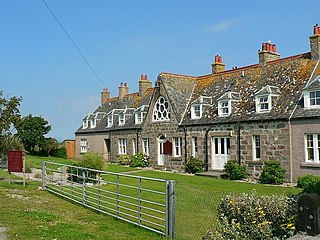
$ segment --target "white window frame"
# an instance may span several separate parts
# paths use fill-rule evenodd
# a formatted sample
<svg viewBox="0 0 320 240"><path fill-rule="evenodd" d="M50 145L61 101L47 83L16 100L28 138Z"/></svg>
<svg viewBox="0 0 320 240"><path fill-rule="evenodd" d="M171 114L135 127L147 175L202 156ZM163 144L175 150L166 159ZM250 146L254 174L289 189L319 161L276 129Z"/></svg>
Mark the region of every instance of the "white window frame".
<svg viewBox="0 0 320 240"><path fill-rule="evenodd" d="M154 106L152 119L153 119L154 122L162 122L166 121L166 122L170 121L171 116L171 112L169 103L166 98L165 98L162 96L160 96L156 102ZM160 113L160 118L159 116ZM166 106L167 104L167 108Z"/></svg>
<svg viewBox="0 0 320 240"><path fill-rule="evenodd" d="M253 160L257 161L261 160L261 136L259 135L253 135L252 138L252 152ZM257 153L259 153L259 157L257 157ZM256 141L259 140L258 142Z"/></svg>
<svg viewBox="0 0 320 240"><path fill-rule="evenodd" d="M191 108L191 119L200 119L202 116L202 104L193 104ZM200 109L195 109L198 108Z"/></svg>
<svg viewBox="0 0 320 240"><path fill-rule="evenodd" d="M135 113L135 124L141 124L143 121L143 112L141 111L139 111Z"/></svg>
<svg viewBox="0 0 320 240"><path fill-rule="evenodd" d="M89 147L88 142L88 140L86 139L80 139L80 153L84 153L88 152Z"/></svg>
<svg viewBox="0 0 320 240"><path fill-rule="evenodd" d="M178 157L182 156L182 138L180 137L175 138L177 137L173 138L173 157Z"/></svg>
<svg viewBox="0 0 320 240"><path fill-rule="evenodd" d="M88 127L88 120L86 119L84 120L83 121L83 129L87 129Z"/></svg>
<svg viewBox="0 0 320 240"><path fill-rule="evenodd" d="M91 120L90 128L95 128L96 126L96 118L95 118Z"/></svg>
<svg viewBox="0 0 320 240"><path fill-rule="evenodd" d="M263 95L257 95L256 98L256 112L258 113L262 113L269 112L271 109L271 94L265 94ZM264 104L267 104L268 108L267 109L263 108L262 110L261 106ZM267 98L267 101L261 101L259 100L264 99Z"/></svg>
<svg viewBox="0 0 320 240"><path fill-rule="evenodd" d="M308 109L320 108L320 104L311 104L311 99L312 99L310 95L312 94L310 93L314 93L316 94L320 92L320 89L316 89L314 90L308 90L304 91L304 107ZM315 98L315 102L317 99L318 98ZM320 99L319 97L318 99Z"/></svg>
<svg viewBox="0 0 320 240"><path fill-rule="evenodd" d="M122 154L121 155L127 154L127 144L126 139L122 138L121 138L119 139L118 140L118 154Z"/></svg>
<svg viewBox="0 0 320 240"><path fill-rule="evenodd" d="M119 114L119 126L123 126L125 123L125 114Z"/></svg>
<svg viewBox="0 0 320 240"><path fill-rule="evenodd" d="M143 138L142 141L143 149L143 153L148 156L149 156L150 152L150 142L149 138Z"/></svg>
<svg viewBox="0 0 320 240"><path fill-rule="evenodd" d="M108 115L107 118L107 127L111 127L113 124L113 115Z"/></svg>
<svg viewBox="0 0 320 240"><path fill-rule="evenodd" d="M231 113L231 101L229 100L222 100L218 101L218 115L221 116L229 116ZM223 110L227 110L227 112L226 112Z"/></svg>
<svg viewBox="0 0 320 240"><path fill-rule="evenodd" d="M320 163L320 134L308 133L304 135L305 141L305 162L308 163ZM308 149L312 150L313 159L309 158L308 153ZM311 147L308 143L309 140L311 140ZM309 136L312 139L308 139Z"/></svg>
<svg viewBox="0 0 320 240"><path fill-rule="evenodd" d="M192 152L191 155L196 158L197 156L198 158L198 152L199 148L198 143L198 138L196 137L192 137L192 149L191 147Z"/></svg>

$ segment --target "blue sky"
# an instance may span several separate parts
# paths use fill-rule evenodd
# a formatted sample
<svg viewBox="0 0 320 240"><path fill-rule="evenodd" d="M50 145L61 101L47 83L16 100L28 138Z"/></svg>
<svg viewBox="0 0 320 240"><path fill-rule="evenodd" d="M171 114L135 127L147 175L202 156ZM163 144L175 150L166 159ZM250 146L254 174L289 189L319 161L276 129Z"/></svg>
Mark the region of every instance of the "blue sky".
<svg viewBox="0 0 320 240"><path fill-rule="evenodd" d="M147 74L149 78L154 81L160 72L167 72L198 76L211 73L211 64L216 54L222 55L226 68L239 67L257 63L258 59L257 51L261 48L261 43L270 40L277 44L277 51L284 57L309 51L309 37L312 33L314 24L320 21L319 9L320 2L311 0L305 1L292 0L246 1L185 0L137 1L127 0L123 1L99 0L45 0L49 5L74 41L84 54L113 96L117 96L120 82L127 82L132 93L138 90L138 81L141 74ZM104 87L84 61L52 16L41 0L0 0L0 89L8 96L23 96L23 101L20 108L22 115L32 114L36 116L43 116L52 126L52 131L47 135L61 140L74 138L74 133L82 123L82 119L100 104L100 93Z"/></svg>

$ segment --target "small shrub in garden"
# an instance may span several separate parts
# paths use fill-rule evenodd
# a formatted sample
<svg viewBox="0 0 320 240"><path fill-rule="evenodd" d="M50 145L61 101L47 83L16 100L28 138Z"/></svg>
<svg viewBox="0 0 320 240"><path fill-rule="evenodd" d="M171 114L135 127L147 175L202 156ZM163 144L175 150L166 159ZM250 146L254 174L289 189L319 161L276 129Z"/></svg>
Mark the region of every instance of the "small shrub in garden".
<svg viewBox="0 0 320 240"><path fill-rule="evenodd" d="M117 159L119 164L122 165L129 165L130 163L130 156L126 155L119 155Z"/></svg>
<svg viewBox="0 0 320 240"><path fill-rule="evenodd" d="M263 170L260 177L260 181L263 183L270 184L281 184L284 182L285 170L278 161L265 161L264 164Z"/></svg>
<svg viewBox="0 0 320 240"><path fill-rule="evenodd" d="M192 173L203 172L203 169L204 165L203 161L197 158L191 157L190 157L188 161L187 159L186 166L186 170L188 173Z"/></svg>
<svg viewBox="0 0 320 240"><path fill-rule="evenodd" d="M95 169L98 170L102 170L103 167L105 162L101 155L91 152L87 152L79 162L75 164L75 166L85 168ZM86 181L95 183L96 181L96 172L79 169L77 170L74 168L68 168L67 171L69 175L68 176L68 180L72 180L76 182L80 182L80 184L83 180L83 174L84 172L85 176L90 178L92 178Z"/></svg>
<svg viewBox="0 0 320 240"><path fill-rule="evenodd" d="M225 164L224 168L228 177L232 180L240 180L246 178L248 174L247 175L246 166L238 164L235 160L230 160Z"/></svg>
<svg viewBox="0 0 320 240"><path fill-rule="evenodd" d="M202 239L232 239L236 240L267 239L286 239L292 236L296 233L295 225L297 210L297 198L284 196L259 196L254 192L250 194L230 195L223 198L218 206L217 211L219 223L214 230L207 233Z"/></svg>
<svg viewBox="0 0 320 240"><path fill-rule="evenodd" d="M67 157L66 152L66 148L64 147L60 147L55 149L54 148L51 152L50 150L50 156L52 156L66 159Z"/></svg>
<svg viewBox="0 0 320 240"><path fill-rule="evenodd" d="M150 165L149 156L146 155L140 152L136 154L131 156L130 159L130 166L133 167L148 167Z"/></svg>
<svg viewBox="0 0 320 240"><path fill-rule="evenodd" d="M304 193L315 193L319 195L320 195L320 176L312 175L310 174L308 174L298 178L297 187L302 188Z"/></svg>

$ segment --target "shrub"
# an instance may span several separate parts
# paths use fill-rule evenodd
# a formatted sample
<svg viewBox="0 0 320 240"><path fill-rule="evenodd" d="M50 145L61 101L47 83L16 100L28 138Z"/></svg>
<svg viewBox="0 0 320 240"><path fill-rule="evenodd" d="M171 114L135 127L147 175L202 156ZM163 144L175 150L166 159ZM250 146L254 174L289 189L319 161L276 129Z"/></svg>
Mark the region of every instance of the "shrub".
<svg viewBox="0 0 320 240"><path fill-rule="evenodd" d="M223 198L218 206L217 211L219 223L214 230L207 233L202 239L229 239L240 240L263 239L286 239L294 235L296 231L295 226L297 211L297 198L284 196L259 196L254 192L250 194L229 195Z"/></svg>
<svg viewBox="0 0 320 240"><path fill-rule="evenodd" d="M119 155L117 159L117 162L121 165L129 165L130 163L130 156L126 155Z"/></svg>
<svg viewBox="0 0 320 240"><path fill-rule="evenodd" d="M101 155L91 152L87 152L80 161L74 164L74 165L78 167L102 170L102 169L104 165L104 161ZM95 183L96 181L96 172L88 170L80 169L76 170L72 168L68 168L67 170L68 176L68 180L72 180L72 181L81 183L83 180L83 172L87 178L91 178L86 180L86 182L91 182Z"/></svg>
<svg viewBox="0 0 320 240"><path fill-rule="evenodd" d="M136 154L131 156L130 159L130 166L133 167L148 167L150 164L149 157L146 155L140 152Z"/></svg>
<svg viewBox="0 0 320 240"><path fill-rule="evenodd" d="M246 178L248 174L247 175L246 166L238 164L235 160L230 160L225 164L224 168L228 177L232 180L240 180Z"/></svg>
<svg viewBox="0 0 320 240"><path fill-rule="evenodd" d="M260 177L260 181L263 183L270 184L281 184L284 182L285 170L280 164L280 162L274 161L265 161L264 164L263 170Z"/></svg>
<svg viewBox="0 0 320 240"><path fill-rule="evenodd" d="M203 161L197 158L191 157L190 157L188 161L187 159L186 166L186 170L188 173L192 173L203 172L203 169L204 165Z"/></svg>
<svg viewBox="0 0 320 240"><path fill-rule="evenodd" d="M320 195L320 176L312 175L310 174L308 174L298 178L297 187L302 188L304 193L315 193L319 195Z"/></svg>
<svg viewBox="0 0 320 240"><path fill-rule="evenodd" d="M66 152L66 148L64 147L61 147L54 149L51 151L50 150L50 155L55 157L62 158L66 159L67 157Z"/></svg>

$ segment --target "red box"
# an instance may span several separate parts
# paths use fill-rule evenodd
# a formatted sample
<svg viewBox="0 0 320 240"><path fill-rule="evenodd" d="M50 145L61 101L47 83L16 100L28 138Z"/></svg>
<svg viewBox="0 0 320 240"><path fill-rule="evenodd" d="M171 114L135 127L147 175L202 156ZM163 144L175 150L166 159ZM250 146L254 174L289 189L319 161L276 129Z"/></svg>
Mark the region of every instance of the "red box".
<svg viewBox="0 0 320 240"><path fill-rule="evenodd" d="M12 151L8 151L8 171L9 173L14 172L23 172L23 152L19 150L16 150Z"/></svg>

